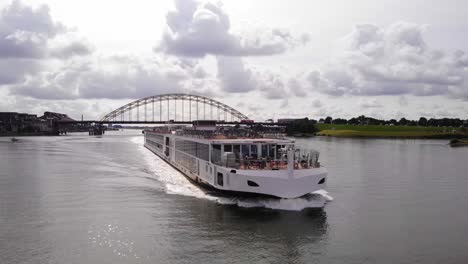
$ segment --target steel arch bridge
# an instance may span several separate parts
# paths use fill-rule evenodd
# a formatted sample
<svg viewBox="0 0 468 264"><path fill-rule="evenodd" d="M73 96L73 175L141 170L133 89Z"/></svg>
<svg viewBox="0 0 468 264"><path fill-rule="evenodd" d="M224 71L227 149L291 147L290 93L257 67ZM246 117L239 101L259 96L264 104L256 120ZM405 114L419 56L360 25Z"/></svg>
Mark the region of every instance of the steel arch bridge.
<svg viewBox="0 0 468 264"><path fill-rule="evenodd" d="M114 110L101 118L100 122L113 121L131 122L133 121L140 122L187 121L200 120L235 121L245 120L249 118L237 110L227 105L213 99L204 96L178 93L166 94L150 96L136 100Z"/></svg>

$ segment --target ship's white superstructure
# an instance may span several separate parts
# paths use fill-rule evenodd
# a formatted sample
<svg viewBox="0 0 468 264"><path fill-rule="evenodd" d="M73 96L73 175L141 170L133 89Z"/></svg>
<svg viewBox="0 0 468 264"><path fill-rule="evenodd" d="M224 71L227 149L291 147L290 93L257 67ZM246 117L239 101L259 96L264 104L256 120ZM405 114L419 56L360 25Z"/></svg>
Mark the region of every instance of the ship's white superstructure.
<svg viewBox="0 0 468 264"><path fill-rule="evenodd" d="M270 195L282 198L295 198L324 188L327 175L327 170L318 163L318 151L302 151L295 147L293 140L266 134L252 133L233 128L218 128L201 123L196 127L182 129L175 127L161 127L145 131L145 146L161 158L179 170L195 182L207 185L219 190Z"/></svg>

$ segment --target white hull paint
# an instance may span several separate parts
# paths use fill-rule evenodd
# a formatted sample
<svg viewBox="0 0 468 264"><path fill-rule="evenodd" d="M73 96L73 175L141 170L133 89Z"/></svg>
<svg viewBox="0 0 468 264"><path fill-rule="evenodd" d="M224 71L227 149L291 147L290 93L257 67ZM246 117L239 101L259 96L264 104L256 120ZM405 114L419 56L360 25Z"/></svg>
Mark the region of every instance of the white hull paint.
<svg viewBox="0 0 468 264"><path fill-rule="evenodd" d="M193 156L190 157L196 160L196 165L190 169L180 163L176 162L175 155L177 150L173 147L175 138L204 142L202 139L195 139L168 134L164 134L164 143L159 147L155 147L154 144L148 144L146 136L149 132L145 132L145 147L153 152L162 159L179 170L186 176L196 182L208 185L218 190L223 191L250 193L268 195L284 198L296 198L325 188L326 184L327 170L323 167L306 169L274 170L246 170L229 168L223 167ZM258 184L258 186L249 186L247 181L252 181ZM222 177L222 182L218 182L220 177ZM171 142L168 146L165 142Z"/></svg>

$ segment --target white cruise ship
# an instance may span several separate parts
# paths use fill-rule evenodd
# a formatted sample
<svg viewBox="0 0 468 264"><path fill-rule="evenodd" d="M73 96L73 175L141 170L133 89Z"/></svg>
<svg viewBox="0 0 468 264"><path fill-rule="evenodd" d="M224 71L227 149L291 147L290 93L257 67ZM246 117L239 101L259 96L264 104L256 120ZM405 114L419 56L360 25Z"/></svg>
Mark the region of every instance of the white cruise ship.
<svg viewBox="0 0 468 264"><path fill-rule="evenodd" d="M176 168L193 181L223 191L268 195L283 198L296 198L325 188L327 171L318 161L319 152L311 150L301 150L296 147L293 140L287 139L279 135L264 132L259 133L249 129L234 127L217 127L215 121L194 121L192 127L171 126L159 127L144 131L145 139L145 147Z"/></svg>

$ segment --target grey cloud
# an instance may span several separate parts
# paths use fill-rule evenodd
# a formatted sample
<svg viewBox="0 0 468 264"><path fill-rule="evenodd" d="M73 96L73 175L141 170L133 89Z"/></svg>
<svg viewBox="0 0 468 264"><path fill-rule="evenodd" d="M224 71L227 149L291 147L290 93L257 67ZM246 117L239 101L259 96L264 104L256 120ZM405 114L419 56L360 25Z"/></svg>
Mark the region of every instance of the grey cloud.
<svg viewBox="0 0 468 264"><path fill-rule="evenodd" d="M179 76L171 72L161 72L156 68L141 66L143 65L120 65L117 71L110 73L103 71L90 71L82 76L80 86L80 96L86 98L109 98L113 99L126 98L139 98L160 93L176 92L181 90L180 82L187 76Z"/></svg>
<svg viewBox="0 0 468 264"><path fill-rule="evenodd" d="M408 101L406 97L404 96L400 96L398 100L399 105L402 106L408 106Z"/></svg>
<svg viewBox="0 0 468 264"><path fill-rule="evenodd" d="M201 57L209 54L231 56L245 56L268 55L276 54L285 52L288 48L308 41L307 35L303 35L299 38L294 37L289 31L277 29L264 30L260 32L256 32L248 37L237 35L230 32L230 21L228 15L222 10L221 6L211 3L202 3L192 0L176 0L176 10L168 13L166 19L168 27L166 32L163 34L161 42L155 49L155 51L161 51L170 54L193 57Z"/></svg>
<svg viewBox="0 0 468 264"><path fill-rule="evenodd" d="M251 70L245 68L241 58L235 57L228 57L218 56L217 58L218 72L217 76L220 81L222 89L227 92L238 93L242 93L251 91L256 89L257 83L251 71Z"/></svg>
<svg viewBox="0 0 468 264"><path fill-rule="evenodd" d="M379 55L383 50L383 33L377 26L370 24L363 24L361 25L356 25L352 33L346 37L347 39L349 47L354 50L358 50L365 54L374 55Z"/></svg>
<svg viewBox="0 0 468 264"><path fill-rule="evenodd" d="M248 109L249 111L254 112L259 112L264 109L264 107L258 106L249 106Z"/></svg>
<svg viewBox="0 0 468 264"><path fill-rule="evenodd" d="M454 60L456 61L456 65L460 67L468 67L468 55L463 51L459 50L454 53Z"/></svg>
<svg viewBox="0 0 468 264"><path fill-rule="evenodd" d="M451 96L456 95L468 100L468 75L464 68L468 60L464 53L459 51L450 56L441 51L431 50L423 38L424 26L402 22L391 24L388 28L380 28L374 25L359 25L354 28L353 32L346 37L347 48L341 56L333 58L330 63L317 70L310 72L307 78L311 89L335 96L340 96L345 94L366 96L385 95L398 95L411 94L419 96L440 95L446 95Z"/></svg>
<svg viewBox="0 0 468 264"><path fill-rule="evenodd" d="M51 56L59 58L64 59L70 58L76 56L83 56L91 54L93 51L89 44L77 41L72 41L74 42L68 43L51 51Z"/></svg>
<svg viewBox="0 0 468 264"><path fill-rule="evenodd" d="M426 44L423 38L423 32L425 29L425 25L420 25L409 23L403 22L399 22L391 25L387 28L385 32L385 36L386 40L394 46L401 48L413 48L421 52L425 50Z"/></svg>
<svg viewBox="0 0 468 264"><path fill-rule="evenodd" d="M306 79L308 80L312 89L332 95L337 96L343 95L346 91L347 87L350 87L352 83L352 79L344 72L340 72L334 71L331 69L325 73L325 77L321 72L317 71L313 71L309 73ZM348 83L344 82L344 80L348 80Z"/></svg>
<svg viewBox="0 0 468 264"><path fill-rule="evenodd" d="M36 61L29 59L18 59L6 58L4 59L0 59L0 86L8 84L12 84L23 81L26 74L34 73L39 69L40 65Z"/></svg>
<svg viewBox="0 0 468 264"><path fill-rule="evenodd" d="M259 90L262 91L264 96L269 99L283 99L287 97L287 94L285 89L285 85L281 77L281 76L271 73L265 72L267 73L259 74L258 87Z"/></svg>
<svg viewBox="0 0 468 264"><path fill-rule="evenodd" d="M269 72L256 72L245 66L242 59L238 57L230 57L218 56L217 58L218 72L217 77L220 83L221 89L226 92L233 93L246 93L256 91L260 92L264 98L271 99L284 99L288 93L286 91L286 86L282 77L277 74Z"/></svg>
<svg viewBox="0 0 468 264"><path fill-rule="evenodd" d="M312 101L312 106L318 108L322 107L323 105L323 103L318 99L316 99Z"/></svg>
<svg viewBox="0 0 468 264"><path fill-rule="evenodd" d="M48 7L44 5L36 9L24 5L19 1L13 1L10 5L3 9L0 14L0 58L39 58L43 57L47 54L46 50L48 40L54 37L65 30L62 25L53 21L49 13Z"/></svg>
<svg viewBox="0 0 468 264"><path fill-rule="evenodd" d="M65 28L62 24L54 22L51 17L49 13L49 9L47 5L41 5L39 8L35 9L22 4L22 2L18 0L14 0L9 7L5 8L1 13L2 19L2 28L12 28L18 30L29 32L34 32L48 35L50 37L54 37L56 34L65 30Z"/></svg>
<svg viewBox="0 0 468 264"><path fill-rule="evenodd" d="M299 79L300 78L292 78L287 81L287 85L290 91L295 95L299 97L303 97L307 95L307 94L304 88L305 84L304 86Z"/></svg>
<svg viewBox="0 0 468 264"><path fill-rule="evenodd" d="M289 99L286 97L285 96L280 106L280 108L284 109L285 108L289 106Z"/></svg>
<svg viewBox="0 0 468 264"><path fill-rule="evenodd" d="M29 76L36 74L48 66L47 60L53 55L65 59L73 55L80 56L88 53L90 50L81 43L71 42L66 39L61 39L62 43L58 48L53 47L57 38L67 34L67 30L62 24L53 21L49 13L49 9L45 4L35 9L25 5L20 1L13 1L0 10L0 64L1 68L0 77L0 86L16 84L24 81Z"/></svg>
<svg viewBox="0 0 468 264"><path fill-rule="evenodd" d="M384 106L378 102L378 101L374 99L375 100L362 100L360 104L361 108L381 108Z"/></svg>
<svg viewBox="0 0 468 264"><path fill-rule="evenodd" d="M242 108L246 105L245 104L244 102L240 102L235 105L237 106L235 107Z"/></svg>

